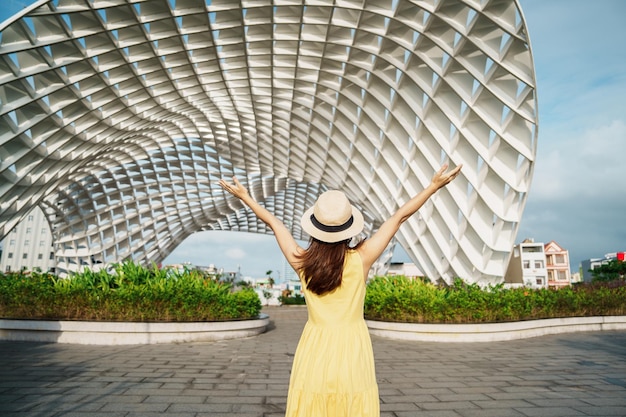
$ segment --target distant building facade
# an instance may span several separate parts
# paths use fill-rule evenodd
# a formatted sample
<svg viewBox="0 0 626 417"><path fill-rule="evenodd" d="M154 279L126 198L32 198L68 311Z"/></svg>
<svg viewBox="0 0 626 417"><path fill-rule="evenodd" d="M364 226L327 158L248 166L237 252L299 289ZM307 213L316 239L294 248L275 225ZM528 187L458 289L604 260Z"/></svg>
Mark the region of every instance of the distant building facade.
<svg viewBox="0 0 626 417"><path fill-rule="evenodd" d="M414 279L420 278L424 277L424 273L420 270L418 266L413 263L390 262L387 272L386 276L392 276L396 275Z"/></svg>
<svg viewBox="0 0 626 417"><path fill-rule="evenodd" d="M523 286L533 288L547 288L548 285L545 248L543 243L535 243L533 239L527 239L518 245L514 246L504 280L505 284L509 286Z"/></svg>
<svg viewBox="0 0 626 417"><path fill-rule="evenodd" d="M5 272L12 272L26 270L33 270L38 269L44 272L55 272L55 261L52 234L50 227L43 212L36 206L17 226L12 229L0 245L2 249L0 257L0 271Z"/></svg>
<svg viewBox="0 0 626 417"><path fill-rule="evenodd" d="M604 254L604 258L594 258L581 261L580 272L583 282L591 282L593 278L591 271L597 267L607 263L614 260L626 261L626 252L614 252L612 253Z"/></svg>
<svg viewBox="0 0 626 417"><path fill-rule="evenodd" d="M562 288L571 285L571 275L570 268L569 251L563 248L554 241L552 241L544 245L544 251L546 259L546 266L548 283L548 287L553 288Z"/></svg>

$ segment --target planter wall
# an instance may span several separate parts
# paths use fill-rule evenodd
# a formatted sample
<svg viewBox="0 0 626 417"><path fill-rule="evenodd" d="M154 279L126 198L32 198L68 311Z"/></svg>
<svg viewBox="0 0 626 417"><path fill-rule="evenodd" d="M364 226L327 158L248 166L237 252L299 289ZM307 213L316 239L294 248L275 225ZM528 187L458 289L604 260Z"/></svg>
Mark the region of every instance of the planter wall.
<svg viewBox="0 0 626 417"><path fill-rule="evenodd" d="M599 317L584 317L548 319L501 323L461 324L424 324L384 322L371 320L366 321L371 334L391 339L434 342L489 342L513 340L555 334L588 331L626 330L626 316L603 316Z"/></svg>
<svg viewBox="0 0 626 417"><path fill-rule="evenodd" d="M117 345L171 343L206 341L211 341L254 336L264 332L269 324L269 316L262 313L258 319L250 320L215 322L165 322L161 323L129 322L57 321L0 319L0 340L67 343L94 345Z"/></svg>

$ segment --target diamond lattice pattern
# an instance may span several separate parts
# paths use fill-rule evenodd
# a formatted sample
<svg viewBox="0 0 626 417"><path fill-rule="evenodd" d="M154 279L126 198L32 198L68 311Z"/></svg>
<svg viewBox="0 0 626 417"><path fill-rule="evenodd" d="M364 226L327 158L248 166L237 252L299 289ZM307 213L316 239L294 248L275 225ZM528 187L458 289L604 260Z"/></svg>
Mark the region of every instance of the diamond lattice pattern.
<svg viewBox="0 0 626 417"><path fill-rule="evenodd" d="M58 270L69 271L88 265L132 259L142 262L160 262L189 235L200 230L233 230L266 233L270 230L218 187L218 178L238 175L255 197L289 225L296 238L305 239L297 219L322 190L340 188L365 212L368 233L410 197L425 187L442 162L465 165L460 177L430 200L400 231L396 240L429 277L449 281L457 275L471 282L496 282L502 277L517 232L532 177L536 148L537 117L534 66L525 24L516 0L219 0L54 0L38 2L0 27L0 237L4 236L36 205L43 209L53 227ZM390 259L391 247L382 264Z"/></svg>

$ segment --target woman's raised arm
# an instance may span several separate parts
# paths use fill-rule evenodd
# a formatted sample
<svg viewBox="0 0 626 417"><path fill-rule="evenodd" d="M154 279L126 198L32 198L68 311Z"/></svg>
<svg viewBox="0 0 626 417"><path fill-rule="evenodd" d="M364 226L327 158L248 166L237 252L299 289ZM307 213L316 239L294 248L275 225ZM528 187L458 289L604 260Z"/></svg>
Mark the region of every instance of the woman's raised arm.
<svg viewBox="0 0 626 417"><path fill-rule="evenodd" d="M376 260L383 252L402 224L411 216L419 210L427 200L441 188L445 186L458 176L462 166L461 164L447 173L448 165L444 164L434 175L429 185L423 190L402 206L388 219L384 222L375 234L364 242L359 248L359 252L362 258L365 272L367 277L367 272Z"/></svg>
<svg viewBox="0 0 626 417"><path fill-rule="evenodd" d="M238 198L252 210L258 218L270 227L273 232L279 246L286 259L293 268L297 271L297 260L296 255L303 250L297 243L285 225L264 207L251 197L248 191L239 181L236 177L232 177L234 182L230 183L220 178L219 185L228 192Z"/></svg>

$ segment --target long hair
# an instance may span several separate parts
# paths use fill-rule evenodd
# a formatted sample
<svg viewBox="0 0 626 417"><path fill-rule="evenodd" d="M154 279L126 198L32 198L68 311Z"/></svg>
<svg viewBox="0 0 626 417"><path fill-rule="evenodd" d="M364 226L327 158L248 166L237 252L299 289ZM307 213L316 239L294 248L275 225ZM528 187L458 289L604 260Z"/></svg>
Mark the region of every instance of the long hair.
<svg viewBox="0 0 626 417"><path fill-rule="evenodd" d="M312 237L309 246L302 254L298 256L300 263L300 267L308 290L318 295L322 295L333 291L341 285L346 251L350 249L350 239L334 243L323 242ZM359 242L358 246L363 242Z"/></svg>

